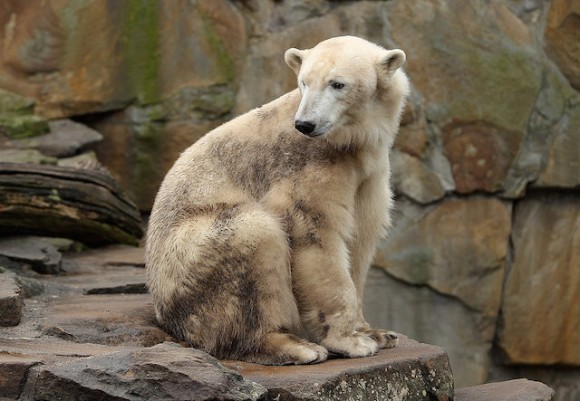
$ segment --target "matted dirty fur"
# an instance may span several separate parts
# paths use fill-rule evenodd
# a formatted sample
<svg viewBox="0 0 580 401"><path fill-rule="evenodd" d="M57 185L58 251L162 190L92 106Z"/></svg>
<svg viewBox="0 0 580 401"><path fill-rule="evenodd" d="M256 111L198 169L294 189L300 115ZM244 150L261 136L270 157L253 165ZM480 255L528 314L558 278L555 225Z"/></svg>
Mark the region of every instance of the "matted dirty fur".
<svg viewBox="0 0 580 401"><path fill-rule="evenodd" d="M152 210L146 242L147 279L159 323L174 336L219 358L232 358L267 364L315 363L326 359L329 351L350 357L370 356L380 348L396 346L397 337L395 333L370 328L363 317L362 296L365 279L377 242L389 227L391 205L389 150L397 133L402 109L409 90L408 80L400 68L406 59L402 50L387 50L357 37L345 36L327 40L308 50L289 49L285 55L286 62L297 74L299 88L210 132L183 153L164 179Z"/></svg>

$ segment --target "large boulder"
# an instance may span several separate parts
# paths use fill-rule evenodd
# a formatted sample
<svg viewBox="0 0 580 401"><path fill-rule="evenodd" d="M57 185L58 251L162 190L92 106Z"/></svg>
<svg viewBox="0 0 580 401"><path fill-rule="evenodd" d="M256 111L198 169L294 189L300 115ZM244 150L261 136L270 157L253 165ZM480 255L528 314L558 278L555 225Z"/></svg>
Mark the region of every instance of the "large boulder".
<svg viewBox="0 0 580 401"><path fill-rule="evenodd" d="M503 350L505 361L514 364L556 364L580 366L580 329L580 304L577 297L580 289L580 203L577 196L540 196L519 202L515 210L514 230L512 235L514 248L513 263L507 278L502 305L502 321L499 332L499 346Z"/></svg>
<svg viewBox="0 0 580 401"><path fill-rule="evenodd" d="M201 400L248 401L263 399L266 391L263 387L243 378L236 372L225 368L214 358L203 352L190 348L185 348L173 343L163 343L150 348L121 351L79 359L65 363L58 363L32 368L29 374L28 385L20 399L21 401L77 400L81 399L121 401L170 400Z"/></svg>

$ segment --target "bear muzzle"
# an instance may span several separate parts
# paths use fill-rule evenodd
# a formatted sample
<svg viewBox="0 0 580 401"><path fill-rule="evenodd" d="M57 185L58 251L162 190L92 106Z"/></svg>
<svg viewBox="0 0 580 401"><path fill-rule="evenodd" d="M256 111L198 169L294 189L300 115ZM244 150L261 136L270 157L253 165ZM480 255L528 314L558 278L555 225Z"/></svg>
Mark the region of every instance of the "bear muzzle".
<svg viewBox="0 0 580 401"><path fill-rule="evenodd" d="M314 133L316 126L316 125L308 121L295 120L295 128L303 134L308 136L311 137L318 136Z"/></svg>

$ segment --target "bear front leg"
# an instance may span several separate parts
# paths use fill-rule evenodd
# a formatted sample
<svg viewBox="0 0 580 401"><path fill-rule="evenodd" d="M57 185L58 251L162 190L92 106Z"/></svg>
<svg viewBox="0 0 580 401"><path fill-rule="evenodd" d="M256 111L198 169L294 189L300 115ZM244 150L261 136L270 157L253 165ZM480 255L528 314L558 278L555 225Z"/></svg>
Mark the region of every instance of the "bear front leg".
<svg viewBox="0 0 580 401"><path fill-rule="evenodd" d="M375 338L381 348L392 348L396 346L398 342L398 335L394 332L382 329L372 329L364 317L363 310L364 287L371 262L374 255L375 245L373 240L364 238L357 237L350 243L354 244L350 247L351 265L351 274L356 291L357 299L357 314L358 318L356 330L359 332L365 333Z"/></svg>
<svg viewBox="0 0 580 401"><path fill-rule="evenodd" d="M398 342L398 335L391 331L380 329L372 329L364 317L363 310L364 289L367 275L376 251L377 243L391 223L390 211L392 207L392 198L387 177L383 175L375 175L363 183L358 190L359 197L367 201L367 207L360 207L355 210L355 219L357 226L354 236L350 238L348 245L351 267L350 271L357 294L358 314L358 321L357 331L367 333L377 340L381 348L391 348L396 346Z"/></svg>
<svg viewBox="0 0 580 401"><path fill-rule="evenodd" d="M322 239L319 244L309 246L293 252L292 271L293 288L298 302L302 322L311 340L322 345L330 351L350 357L361 357L371 355L377 352L381 345L376 339L374 331L360 331L360 323L358 312L357 292L349 271L347 246L337 235L330 234Z"/></svg>

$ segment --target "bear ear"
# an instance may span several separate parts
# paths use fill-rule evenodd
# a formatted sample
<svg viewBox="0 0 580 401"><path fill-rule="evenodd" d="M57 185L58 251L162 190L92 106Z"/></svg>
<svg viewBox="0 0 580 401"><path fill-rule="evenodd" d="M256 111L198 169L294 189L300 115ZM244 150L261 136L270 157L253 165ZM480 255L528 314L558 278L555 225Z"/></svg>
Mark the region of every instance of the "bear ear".
<svg viewBox="0 0 580 401"><path fill-rule="evenodd" d="M284 57L287 64L296 74L298 74L306 51L302 50L299 50L295 48L289 48L285 53Z"/></svg>
<svg viewBox="0 0 580 401"><path fill-rule="evenodd" d="M387 50L384 55L380 58L379 64L382 70L386 72L388 75L392 75L395 71L405 63L406 59L406 55L403 51L398 49L392 50Z"/></svg>

